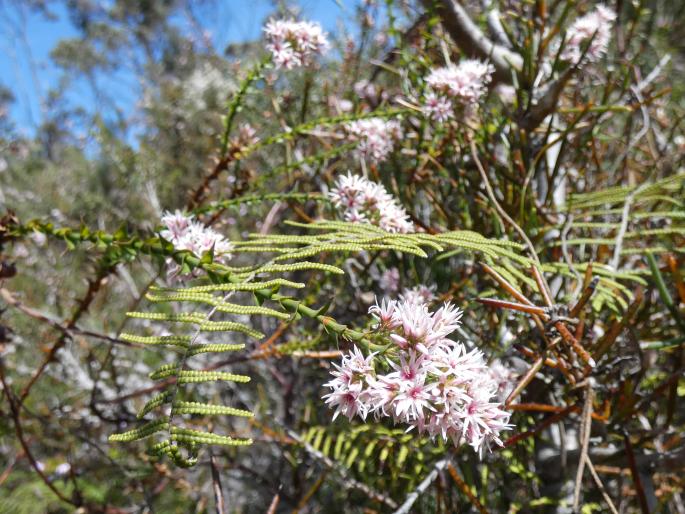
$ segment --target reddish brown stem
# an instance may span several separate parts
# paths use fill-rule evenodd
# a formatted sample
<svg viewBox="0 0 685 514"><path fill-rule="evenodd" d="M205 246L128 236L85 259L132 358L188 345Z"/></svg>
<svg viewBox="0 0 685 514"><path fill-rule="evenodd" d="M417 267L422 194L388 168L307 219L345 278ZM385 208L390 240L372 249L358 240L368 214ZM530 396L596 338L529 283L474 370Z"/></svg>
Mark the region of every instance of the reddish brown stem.
<svg viewBox="0 0 685 514"><path fill-rule="evenodd" d="M458 487L464 494L469 500L474 507L482 514L488 514L487 510L473 493L470 488L459 475L458 471L455 468L450 462L447 466L448 472Z"/></svg>
<svg viewBox="0 0 685 514"><path fill-rule="evenodd" d="M584 289L580 299L578 301L572 308L569 313L569 317L574 318L578 316L583 308L587 303L593 294L599 281L599 277L594 277Z"/></svg>
<svg viewBox="0 0 685 514"><path fill-rule="evenodd" d="M520 292L510 283L503 277L492 268L486 264L480 263L486 273L493 277L500 285L504 289L513 297L522 303L530 306L535 305L527 297Z"/></svg>
<svg viewBox="0 0 685 514"><path fill-rule="evenodd" d="M636 461L632 444L628 435L624 433L624 442L626 450L626 454L635 487L641 510L645 514L650 514L650 510L648 504L645 494L644 487L642 483Z"/></svg>
<svg viewBox="0 0 685 514"><path fill-rule="evenodd" d="M544 300L545 304L549 307L553 307L553 302L551 297L551 293L542 274L537 266L532 266L531 271L536 282L538 289Z"/></svg>
<svg viewBox="0 0 685 514"><path fill-rule="evenodd" d="M502 448L507 448L517 443L522 440L535 435L546 428L564 418L575 409L579 409L577 405L572 405L565 408L561 411L547 418L532 429L515 435L505 441Z"/></svg>
<svg viewBox="0 0 685 514"><path fill-rule="evenodd" d="M511 302L498 299L482 298L478 298L477 301L482 304L495 308L503 308L542 316L546 316L544 309L534 305L526 305L519 303Z"/></svg>
<svg viewBox="0 0 685 514"><path fill-rule="evenodd" d="M541 357L534 362L530 368L522 378L514 389L507 398L505 404L505 409L514 401L533 379L535 375L540 369L544 361L545 360Z"/></svg>

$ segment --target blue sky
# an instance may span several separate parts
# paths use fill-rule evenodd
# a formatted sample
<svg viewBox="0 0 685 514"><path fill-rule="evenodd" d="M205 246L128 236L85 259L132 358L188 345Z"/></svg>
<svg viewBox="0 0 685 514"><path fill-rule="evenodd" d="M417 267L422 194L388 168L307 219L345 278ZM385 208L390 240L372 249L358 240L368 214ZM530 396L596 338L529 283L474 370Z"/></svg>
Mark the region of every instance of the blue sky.
<svg viewBox="0 0 685 514"><path fill-rule="evenodd" d="M22 2L4 2L0 0L0 84L10 89L16 99L10 110L10 116L20 134L31 135L43 119L45 94L52 88L57 86L62 72L51 62L50 52L61 39L79 36L61 2L47 2L54 19L47 19L44 15L32 11ZM273 2L269 0L217 0L211 16L207 16L201 7L196 10L203 29L209 32L215 48L223 49L227 44L259 38L263 21L273 9ZM348 20L353 14L357 0L300 0L297 4L302 8L302 18L319 21L327 31L334 31L339 20ZM133 106L137 98L137 85L134 77L120 74L105 84L104 89L126 109ZM95 100L91 89L87 83L77 83L70 86L70 101L87 109ZM186 19L179 18L179 26L190 31L190 26Z"/></svg>

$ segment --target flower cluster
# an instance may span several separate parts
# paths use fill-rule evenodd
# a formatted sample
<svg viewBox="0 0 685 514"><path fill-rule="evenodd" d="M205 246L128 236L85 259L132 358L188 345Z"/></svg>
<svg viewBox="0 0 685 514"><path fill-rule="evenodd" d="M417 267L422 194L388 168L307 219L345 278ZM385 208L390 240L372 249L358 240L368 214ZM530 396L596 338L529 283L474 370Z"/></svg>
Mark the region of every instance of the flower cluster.
<svg viewBox="0 0 685 514"><path fill-rule="evenodd" d="M501 401L504 402L512 391L513 391L517 383L518 375L513 369L507 366L500 359L496 359L489 364L489 372L492 378L497 385L496 397Z"/></svg>
<svg viewBox="0 0 685 514"><path fill-rule="evenodd" d="M237 152L255 145L259 142L259 138L256 134L256 129L248 123L242 123L239 127L237 136L232 137L230 141L232 151Z"/></svg>
<svg viewBox="0 0 685 514"><path fill-rule="evenodd" d="M459 326L462 311L447 303L435 312L430 312L426 304L384 300L369 309L376 321L375 330L378 338L390 344L390 350L366 356L356 347L345 356L332 374L334 378L324 385L332 390L324 396L327 404L336 409L334 418L341 414L351 419L357 415L364 419L371 413L377 418L387 417L416 429L421 434L452 440L455 445L467 443L482 456L483 449L490 449L492 442L501 446L500 431L510 429L509 415L497 400L499 384L490 373L480 350L467 351L464 345L446 338Z"/></svg>
<svg viewBox="0 0 685 514"><path fill-rule="evenodd" d="M359 99L371 104L375 105L383 101L388 100L388 92L380 88L375 84L367 80L363 80L356 82L353 86L353 90Z"/></svg>
<svg viewBox="0 0 685 514"><path fill-rule="evenodd" d="M487 85L490 81L494 69L490 64L477 60L467 59L462 61L457 65L451 64L445 67L432 70L425 80L429 88L424 98L423 105L423 111L426 116L438 122L444 122L455 117L457 112L467 112L476 107L479 100L485 94Z"/></svg>
<svg viewBox="0 0 685 514"><path fill-rule="evenodd" d="M194 215L186 215L177 210L175 213L167 212L163 215L161 221L166 228L160 232L161 236L172 243L177 250L187 250L200 257L206 252L213 248L216 260L227 261L231 256L230 252L234 249L232 243L214 230L194 220Z"/></svg>
<svg viewBox="0 0 685 514"><path fill-rule="evenodd" d="M357 142L357 150L361 157L377 163L386 160L388 156L393 150L396 141L402 138L402 130L399 122L395 120L385 120L381 118L369 118L351 122L346 125L346 129L351 139Z"/></svg>
<svg viewBox="0 0 685 514"><path fill-rule="evenodd" d="M399 291L400 283L400 273L398 267L393 267L385 270L381 275L378 282L379 286L382 291L388 295L393 295Z"/></svg>
<svg viewBox="0 0 685 514"><path fill-rule="evenodd" d="M322 55L327 51L329 44L320 24L315 22L297 22L293 20L270 20L264 28L268 41L266 48L271 52L274 65L278 68L292 69L297 67L309 65L315 55Z"/></svg>
<svg viewBox="0 0 685 514"><path fill-rule="evenodd" d="M347 175L342 175L336 182L336 187L329 192L329 196L335 206L342 210L347 221L375 224L384 230L395 233L406 233L414 231L414 226L404 208L399 205L392 195L387 192L383 185L370 181L362 176L352 175L349 171Z"/></svg>
<svg viewBox="0 0 685 514"><path fill-rule="evenodd" d="M605 6L601 5L594 10L576 20L567 31L563 49L560 55L560 59L578 64L585 54L584 60L588 62L596 62L606 53L611 35L611 28L617 16L613 10Z"/></svg>
<svg viewBox="0 0 685 514"><path fill-rule="evenodd" d="M436 299L435 293L436 289L436 285L427 286L422 284L411 288L405 288L400 296L400 300L406 303L423 304L429 304Z"/></svg>

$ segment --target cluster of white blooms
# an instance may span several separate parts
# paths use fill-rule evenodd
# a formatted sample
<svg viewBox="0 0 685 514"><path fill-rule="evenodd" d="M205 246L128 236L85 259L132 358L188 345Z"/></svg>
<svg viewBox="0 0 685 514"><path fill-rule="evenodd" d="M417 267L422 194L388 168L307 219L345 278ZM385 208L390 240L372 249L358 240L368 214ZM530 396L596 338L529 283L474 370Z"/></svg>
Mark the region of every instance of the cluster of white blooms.
<svg viewBox="0 0 685 514"><path fill-rule="evenodd" d="M611 28L617 16L615 11L600 4L596 9L577 19L568 30L560 56L561 59L576 64L580 62L584 55L584 60L588 62L597 62L606 52L611 36Z"/></svg>
<svg viewBox="0 0 685 514"><path fill-rule="evenodd" d="M234 136L231 140L231 145L234 149L239 150L255 145L259 142L259 138L256 134L256 130L248 123L242 123L239 127L237 136Z"/></svg>
<svg viewBox="0 0 685 514"><path fill-rule="evenodd" d="M356 82L353 86L353 90L359 99L372 104L377 104L388 99L389 97L388 92L380 88L375 84L367 80L363 80Z"/></svg>
<svg viewBox="0 0 685 514"><path fill-rule="evenodd" d="M268 43L266 47L271 53L273 62L276 67L288 69L309 65L315 55L322 55L327 51L329 44L320 24L315 22L287 20L270 20L263 29L267 37Z"/></svg>
<svg viewBox="0 0 685 514"><path fill-rule="evenodd" d="M422 304L429 304L437 298L435 294L436 289L436 285L427 286L422 284L411 288L405 288L400 296L400 300L407 303Z"/></svg>
<svg viewBox="0 0 685 514"><path fill-rule="evenodd" d="M429 89L424 98L422 109L425 115L438 122L444 122L456 116L457 112L469 111L475 108L481 97L485 94L487 86L491 79L494 68L489 64L475 59L467 59L462 61L457 65L451 64L445 67L433 69L425 79Z"/></svg>
<svg viewBox="0 0 685 514"><path fill-rule="evenodd" d="M359 175L352 175L349 171L347 175L343 175L336 181L335 188L330 191L328 195L334 205L342 211L346 220L351 222L370 223L378 226L384 230L395 233L406 233L414 231L414 226L404 208L398 204L394 197L386 191L383 185L373 182Z"/></svg>
<svg viewBox="0 0 685 514"><path fill-rule="evenodd" d="M328 405L336 409L334 418L341 414L351 419L358 414L363 420L371 413L377 418L387 417L416 429L419 433L451 440L457 446L465 442L481 455L493 443L501 445L500 432L512 428L509 422L510 414L502 409L497 397L499 385L490 372L481 352L477 350L468 351L464 345L446 338L459 326L462 311L447 303L435 312L430 312L425 304L385 300L369 308L376 321L375 330L378 338L394 344L393 349L382 354L372 353L366 356L355 346L331 374L335 377L324 385L333 391L323 397ZM391 370L385 374L379 370Z"/></svg>
<svg viewBox="0 0 685 514"><path fill-rule="evenodd" d="M402 138L402 131L400 123L395 120L385 120L381 118L369 118L351 122L346 125L346 129L349 135L352 140L358 142L357 149L362 158L366 158L376 163L384 161L393 150L396 141Z"/></svg>
<svg viewBox="0 0 685 514"><path fill-rule="evenodd" d="M393 295L399 291L400 283L400 273L397 267L393 267L385 270L381 275L378 282L379 286L382 291L388 295Z"/></svg>
<svg viewBox="0 0 685 514"><path fill-rule="evenodd" d="M505 365L501 360L496 359L489 364L489 371L492 378L497 385L497 397L500 401L504 402L512 391L513 391L517 383L518 374L513 370Z"/></svg>
<svg viewBox="0 0 685 514"><path fill-rule="evenodd" d="M174 213L166 212L161 220L166 228L159 233L162 237L172 243L177 250L187 250L199 257L204 253L213 248L215 259L223 261L230 259L233 246L231 242L214 230L194 220L194 216L184 214L178 210Z"/></svg>

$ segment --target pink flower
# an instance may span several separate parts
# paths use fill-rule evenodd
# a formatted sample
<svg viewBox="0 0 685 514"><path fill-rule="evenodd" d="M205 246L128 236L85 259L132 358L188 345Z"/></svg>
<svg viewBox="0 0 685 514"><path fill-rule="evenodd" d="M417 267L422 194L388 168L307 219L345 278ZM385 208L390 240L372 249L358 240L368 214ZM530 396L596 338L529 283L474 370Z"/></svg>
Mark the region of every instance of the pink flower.
<svg viewBox="0 0 685 514"><path fill-rule="evenodd" d="M384 271L380 278L379 283L380 288L386 293L390 294L395 293L399 290L399 286L400 278L399 270L395 267L388 269Z"/></svg>
<svg viewBox="0 0 685 514"><path fill-rule="evenodd" d="M486 367L483 358L482 352L475 349L468 353L463 344L448 344L442 345L435 350L431 364L431 372L445 380L450 380L454 377L458 377L450 385L460 384L472 381L476 379L486 371Z"/></svg>
<svg viewBox="0 0 685 514"><path fill-rule="evenodd" d="M435 285L427 286L422 284L409 289L405 289L400 296L400 299L408 303L426 304L430 303L436 299L435 292Z"/></svg>
<svg viewBox="0 0 685 514"><path fill-rule="evenodd" d="M459 415L462 421L462 425L461 432L467 443L482 457L483 449L486 448L489 450L493 442L501 446L503 444L499 437L499 432L508 429L511 425L508 424L509 414L499 408L499 404L497 403L483 401L479 399L473 399Z"/></svg>
<svg viewBox="0 0 685 514"><path fill-rule="evenodd" d="M395 307L394 318L395 322L401 329L396 332L391 334L391 338L400 348L405 349L415 347L422 351L426 351L426 345L432 324L432 319L425 304L420 304L401 302Z"/></svg>
<svg viewBox="0 0 685 514"><path fill-rule="evenodd" d="M447 303L435 312L430 312L425 303L384 300L368 309L376 321L374 328L377 338L388 338L397 344L397 349L383 353L373 353L365 357L360 348L354 347L332 374L334 379L325 384L332 392L324 396L327 404L336 408L334 418L341 413L351 419L358 414L363 420L371 412L376 418L391 417L396 422L404 424L420 433L451 440L456 446L466 442L481 455L494 444L501 445L500 433L513 427L509 423L509 413L501 409L498 393L499 385L494 372L486 365L482 352L476 349L468 351L464 345L446 338L458 327L462 314L461 310ZM390 368L386 375L378 372Z"/></svg>
<svg viewBox="0 0 685 514"><path fill-rule="evenodd" d="M375 353L372 353L366 357L361 352L358 347L354 346L352 352L343 359L347 359L346 364L346 368L357 374L366 375L373 372L373 365Z"/></svg>
<svg viewBox="0 0 685 514"><path fill-rule="evenodd" d="M577 19L567 31L560 57L563 60L578 64L585 53L584 58L585 62L596 62L606 53L611 37L611 29L617 16L614 10L600 4L596 9Z"/></svg>
<svg viewBox="0 0 685 514"><path fill-rule="evenodd" d="M373 365L375 352L365 357L358 348L354 347L351 353L344 356L340 365L334 364L336 370L331 373L334 378L324 385L334 390L329 394L324 396L327 404L336 408L334 419L341 413L350 419L358 414L365 420L371 407L369 403L370 396L367 383L374 375Z"/></svg>
<svg viewBox="0 0 685 514"><path fill-rule="evenodd" d="M396 301L388 301L384 298L380 305L376 302L376 304L370 307L368 312L378 321L378 325L376 325L376 329L385 330L394 328L397 324L394 314L395 314Z"/></svg>
<svg viewBox="0 0 685 514"><path fill-rule="evenodd" d="M451 64L445 67L432 70L425 80L433 92L441 93L463 104L476 104L484 94L494 69L490 64L471 59L462 60L458 65Z"/></svg>
<svg viewBox="0 0 685 514"><path fill-rule="evenodd" d="M517 375L514 371L507 367L498 358L489 364L489 372L492 379L497 386L496 393L497 398L501 401L505 401L508 396L513 390L517 383Z"/></svg>
<svg viewBox="0 0 685 514"><path fill-rule="evenodd" d="M161 217L162 224L166 226L166 229L161 232L162 237L170 241L180 237L185 234L194 216L187 216L177 209L174 213L167 212Z"/></svg>
<svg viewBox="0 0 685 514"><path fill-rule="evenodd" d="M263 29L268 41L266 48L271 52L274 65L278 68L290 69L308 65L312 62L315 55L322 55L327 51L329 44L320 24L311 22L296 22L292 20L270 20Z"/></svg>
<svg viewBox="0 0 685 514"><path fill-rule="evenodd" d="M242 123L239 127L238 133L237 137L232 138L231 143L233 147L241 149L255 145L260 140L256 135L256 130L248 123Z"/></svg>
<svg viewBox="0 0 685 514"><path fill-rule="evenodd" d="M428 117L439 123L443 123L448 121L454 117L454 108L449 98L448 98L431 91L425 95L425 96L422 108L424 114Z"/></svg>
<svg viewBox="0 0 685 514"><path fill-rule="evenodd" d="M184 215L179 210L174 213L168 212L164 214L161 221L167 227L159 233L165 239L171 242L177 250L186 250L191 252L200 257L206 252L213 248L215 256L218 260L226 261L231 258L231 251L234 249L232 243L210 227L206 227L201 223L194 221L194 215Z"/></svg>
<svg viewBox="0 0 685 514"><path fill-rule="evenodd" d="M489 83L494 69L490 64L471 59L461 60L458 65L450 64L445 67L433 69L425 79L428 89L423 99L422 110L427 117L439 123L443 123L455 117L457 111L466 114L475 110L480 100L486 92Z"/></svg>
<svg viewBox="0 0 685 514"><path fill-rule="evenodd" d="M392 377L388 375L381 375L374 378L369 378L369 408L371 413L372 411L377 419L383 416L390 416L391 414L386 411L386 407L391 406L400 390L400 381L396 377Z"/></svg>
<svg viewBox="0 0 685 514"><path fill-rule="evenodd" d="M392 361L388 362L396 371L386 376L389 378L397 379L400 381L412 381L422 374L424 367L423 365L426 358L424 354L421 354L411 350L409 352L400 354L399 359L399 363Z"/></svg>
<svg viewBox="0 0 685 514"><path fill-rule="evenodd" d="M455 331L461 323L460 321L463 315L463 311L447 302L438 310L432 315L433 325L432 329L437 339L439 338L445 337Z"/></svg>
<svg viewBox="0 0 685 514"><path fill-rule="evenodd" d="M323 397L328 405L336 408L333 417L333 421L341 414L351 420L358 414L365 420L368 410L364 409L364 404L359 401L359 397L360 391L350 388L341 388L336 389L331 393Z"/></svg>
<svg viewBox="0 0 685 514"><path fill-rule="evenodd" d="M357 82L353 85L353 89L355 93L359 98L364 99L372 99L376 97L378 92L376 85L366 80L362 80Z"/></svg>
<svg viewBox="0 0 685 514"><path fill-rule="evenodd" d="M389 232L396 233L406 233L414 231L414 227L406 212L386 190L381 184L374 183L363 177L351 174L352 173L339 177L334 188L328 194L334 206L342 210L344 218L348 221L358 223L369 223L374 224Z"/></svg>
<svg viewBox="0 0 685 514"><path fill-rule="evenodd" d="M346 127L351 139L358 142L357 150L362 158L369 159L373 162L381 162L387 159L388 155L392 152L396 141L402 138L402 132L400 124L395 120L385 120L381 118L369 118L355 121L348 123Z"/></svg>
<svg viewBox="0 0 685 514"><path fill-rule="evenodd" d="M406 380L400 383L400 389L393 401L394 411L394 416L407 423L411 423L418 420L423 420L424 416L424 409L434 410L430 402L431 396L429 393L429 386L425 385L426 375L419 375L410 380Z"/></svg>

